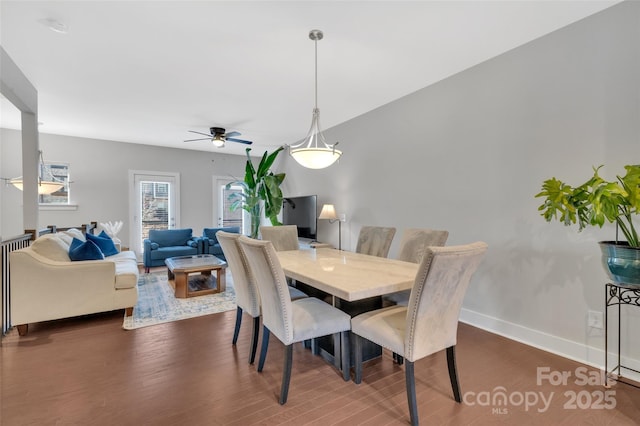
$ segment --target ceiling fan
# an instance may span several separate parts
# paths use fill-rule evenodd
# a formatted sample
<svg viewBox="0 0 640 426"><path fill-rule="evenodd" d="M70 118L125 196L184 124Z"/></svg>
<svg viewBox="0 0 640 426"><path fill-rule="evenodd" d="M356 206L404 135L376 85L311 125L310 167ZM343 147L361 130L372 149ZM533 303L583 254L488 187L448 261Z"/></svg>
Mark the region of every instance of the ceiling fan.
<svg viewBox="0 0 640 426"><path fill-rule="evenodd" d="M187 140L183 142L189 142L210 139L214 146L220 148L224 147L226 141L240 143L250 145L254 142L235 138L235 136L241 135L241 133L234 131L227 133L225 129L220 127L210 127L210 134L203 133L197 131L189 130L189 132L199 134L207 137Z"/></svg>

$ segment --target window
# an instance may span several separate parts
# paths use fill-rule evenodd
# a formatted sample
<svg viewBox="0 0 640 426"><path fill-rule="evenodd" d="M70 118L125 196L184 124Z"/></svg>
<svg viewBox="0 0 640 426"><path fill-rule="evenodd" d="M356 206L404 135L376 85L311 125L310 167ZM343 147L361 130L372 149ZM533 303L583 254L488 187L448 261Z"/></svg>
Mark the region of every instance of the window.
<svg viewBox="0 0 640 426"><path fill-rule="evenodd" d="M168 199L169 189L169 184L160 182L153 182L153 188L154 198L159 199Z"/></svg>
<svg viewBox="0 0 640 426"><path fill-rule="evenodd" d="M47 205L70 205L69 190L69 165L62 163L41 163L40 175L42 179L47 181L64 182L63 187L56 191L50 194L39 194L39 203Z"/></svg>
<svg viewBox="0 0 640 426"><path fill-rule="evenodd" d="M142 223L142 239L148 238L149 229L170 229L169 212L169 188L170 184L165 182L149 181L144 181L140 182L142 207L141 211Z"/></svg>

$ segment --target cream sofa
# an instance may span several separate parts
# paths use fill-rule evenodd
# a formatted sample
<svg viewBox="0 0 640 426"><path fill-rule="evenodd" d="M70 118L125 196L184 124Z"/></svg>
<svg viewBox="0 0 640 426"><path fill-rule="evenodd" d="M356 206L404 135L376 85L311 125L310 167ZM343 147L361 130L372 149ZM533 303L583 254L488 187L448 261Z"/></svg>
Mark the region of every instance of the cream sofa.
<svg viewBox="0 0 640 426"><path fill-rule="evenodd" d="M127 315L131 315L138 296L137 285L139 274L135 253L126 250L101 260L71 261L68 254L70 244L73 238L84 240L83 233L75 228L65 231L45 235L37 239L29 247L10 252L11 314L12 325L17 326L20 335L26 334L30 323L70 317L125 308Z"/></svg>

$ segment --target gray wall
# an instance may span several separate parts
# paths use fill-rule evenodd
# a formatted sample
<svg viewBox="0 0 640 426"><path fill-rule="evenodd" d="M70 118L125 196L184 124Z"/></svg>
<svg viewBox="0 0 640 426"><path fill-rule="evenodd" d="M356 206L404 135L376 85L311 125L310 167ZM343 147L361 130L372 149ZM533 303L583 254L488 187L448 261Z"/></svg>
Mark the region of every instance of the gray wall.
<svg viewBox="0 0 640 426"><path fill-rule="evenodd" d="M588 178L593 165L606 164L602 174L610 178L624 172L622 165L640 163L640 2L627 2L532 42L327 131L325 135L330 143L339 139L344 154L339 164L321 171L303 170L287 158L285 189L295 192L318 193L320 203L330 202L348 218L343 230L343 247L353 249L361 225L397 226L398 231L389 256L396 255L402 230L413 226L450 230L448 245L484 240L489 244L489 253L476 276L465 301L464 320L571 357L602 365L604 358L603 332L585 327L588 309L603 312L605 274L601 266L597 241L614 237L613 226L579 232L558 223L546 223L536 210L542 201L534 198L544 180L553 176L578 185ZM631 309L628 316L628 354L634 354L636 370L640 365L640 339L635 331L640 324L640 309ZM337 226L319 220L319 239L337 244Z"/></svg>
<svg viewBox="0 0 640 426"><path fill-rule="evenodd" d="M395 226L399 229L389 256L395 256L402 231L412 226L449 230L449 246L482 240L489 244L489 252L473 281L464 304L462 320L574 359L603 365L603 332L586 327L587 311L604 311L604 281L597 241L613 237L613 226L577 232L558 223L547 224L536 212L541 200L534 198L543 180L552 176L577 184L587 179L593 165L606 164L603 174L609 178L622 171L622 165L640 162L640 2L625 2L327 131L328 141L340 141L344 156L336 166L316 171L301 169L290 157L282 155L275 168L288 172L283 187L286 196L318 194L320 203L334 203L338 213L346 213L342 247L353 250L361 225ZM80 206L78 212L41 214L41 223L74 224L87 220L122 220L127 214L127 169L180 171L182 182L182 224L197 229L212 222L211 175L242 174L243 158L42 134L40 143L48 160L71 162L74 197ZM625 318L628 364L640 369L640 339L635 331L640 324L640 309L630 309ZM319 239L337 245L337 225L319 220ZM7 132L3 132L2 152L3 176L13 176L4 170ZM3 229L8 216L3 187Z"/></svg>

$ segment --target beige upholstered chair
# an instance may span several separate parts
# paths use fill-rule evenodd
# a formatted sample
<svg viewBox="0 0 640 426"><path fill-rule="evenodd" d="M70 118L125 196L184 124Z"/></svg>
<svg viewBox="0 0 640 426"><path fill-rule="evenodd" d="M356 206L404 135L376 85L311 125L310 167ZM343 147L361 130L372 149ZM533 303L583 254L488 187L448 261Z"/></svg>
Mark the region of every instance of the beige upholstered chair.
<svg viewBox="0 0 640 426"><path fill-rule="evenodd" d="M263 240L271 241L276 251L299 250L298 230L296 225L281 225L279 226L261 226L260 231ZM296 289L296 281L290 278L286 278L288 283L292 289ZM294 294L292 294L292 299L296 298ZM306 298L306 294L302 293Z"/></svg>
<svg viewBox="0 0 640 426"><path fill-rule="evenodd" d="M445 245L449 234L447 230L440 230L413 228L404 230L400 245L399 253L396 259L414 263L420 263L426 251L426 247L435 246L440 247Z"/></svg>
<svg viewBox="0 0 640 426"><path fill-rule="evenodd" d="M295 225L282 225L280 226L261 226L260 231L263 240L271 241L276 251L297 250L299 249L299 244L297 226Z"/></svg>
<svg viewBox="0 0 640 426"><path fill-rule="evenodd" d="M350 377L349 344L350 316L326 303L312 297L292 301L287 290L286 280L276 252L271 242L251 239L243 236L238 239L245 254L261 294L263 326L262 348L258 368L259 373L263 368L271 332L285 345L285 359L279 404L286 404L292 367L293 343L328 335L340 333L341 358L344 381L348 381Z"/></svg>
<svg viewBox="0 0 640 426"><path fill-rule="evenodd" d="M249 314L253 319L253 325L251 347L249 359L250 364L254 363L257 346L260 324L260 298L259 291L251 274L245 255L241 250L238 241L240 234L221 231L216 232L217 239L224 253L228 265L231 271L236 297L237 308L236 319L232 344L236 345L242 321L243 312ZM307 297L305 293L293 287L288 287L290 294L292 300Z"/></svg>
<svg viewBox="0 0 640 426"><path fill-rule="evenodd" d="M420 263L426 251L427 247L439 247L444 246L448 237L448 231L444 230L421 229L417 228L405 229L401 240L399 252L397 259L408 262L416 263ZM407 306L411 290L407 290L390 294L383 297L383 306L394 305L394 304Z"/></svg>
<svg viewBox="0 0 640 426"><path fill-rule="evenodd" d="M386 258L388 254L392 241L396 231L396 228L392 227L363 226L360 231L355 252Z"/></svg>
<svg viewBox="0 0 640 426"><path fill-rule="evenodd" d="M363 338L382 346L405 358L406 362L405 370L407 394L411 423L418 424L418 414L416 401L414 371L414 362L436 352L446 349L450 379L455 400L460 403L461 397L455 361L455 348L459 315L464 296L470 280L487 249L487 245L481 241L469 245L427 248L417 273L408 306L394 306L364 313L352 318L352 331L355 336L355 381L358 385L362 379L362 354L361 347Z"/></svg>
<svg viewBox="0 0 640 426"><path fill-rule="evenodd" d="M250 354L249 359L249 364L254 363L257 346L260 323L260 296L256 285L250 273L247 261L243 253L240 249L238 241L240 234L221 231L216 232L217 239L222 249L233 278L233 284L236 295L237 310L235 326L232 344L236 345L244 311L253 318L253 328Z"/></svg>

